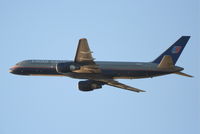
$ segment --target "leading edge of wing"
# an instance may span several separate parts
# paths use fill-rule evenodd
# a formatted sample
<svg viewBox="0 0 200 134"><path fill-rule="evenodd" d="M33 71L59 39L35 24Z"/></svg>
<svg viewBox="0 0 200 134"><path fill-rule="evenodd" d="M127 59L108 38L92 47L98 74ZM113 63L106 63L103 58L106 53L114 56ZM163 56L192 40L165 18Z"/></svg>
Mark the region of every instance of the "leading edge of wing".
<svg viewBox="0 0 200 134"><path fill-rule="evenodd" d="M138 92L146 92L144 90L138 89L124 84L112 79L97 79L94 81L99 81L104 83L110 86L116 87L119 88L128 90L132 91L140 93Z"/></svg>

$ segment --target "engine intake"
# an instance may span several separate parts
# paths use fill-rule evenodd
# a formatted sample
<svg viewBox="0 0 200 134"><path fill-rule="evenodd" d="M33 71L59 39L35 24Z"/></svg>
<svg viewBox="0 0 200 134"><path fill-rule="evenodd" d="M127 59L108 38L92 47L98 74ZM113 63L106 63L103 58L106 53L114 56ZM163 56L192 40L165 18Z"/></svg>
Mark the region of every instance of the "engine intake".
<svg viewBox="0 0 200 134"><path fill-rule="evenodd" d="M98 82L89 80L87 81L80 81L78 84L79 90L82 91L91 91L95 89L99 89L102 88L103 83Z"/></svg>
<svg viewBox="0 0 200 134"><path fill-rule="evenodd" d="M77 70L81 69L79 68L81 67L77 64L73 63L68 62L70 63L57 63L56 67L56 71L59 73L66 73L71 72Z"/></svg>

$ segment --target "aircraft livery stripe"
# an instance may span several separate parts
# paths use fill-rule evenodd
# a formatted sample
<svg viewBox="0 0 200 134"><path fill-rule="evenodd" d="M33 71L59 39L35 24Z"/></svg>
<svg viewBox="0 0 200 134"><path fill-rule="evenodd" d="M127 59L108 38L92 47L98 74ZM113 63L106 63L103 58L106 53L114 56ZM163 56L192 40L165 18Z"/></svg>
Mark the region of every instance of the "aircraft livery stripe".
<svg viewBox="0 0 200 134"><path fill-rule="evenodd" d="M103 71L119 71L117 70L122 71L162 71L160 70L149 70L135 69L115 69L107 68L105 69L100 69ZM32 66L28 67L19 66L16 66L12 67L13 69L18 68L22 69L26 68L30 68L35 69L33 68L44 69L55 69L55 67L30 67ZM161 70L164 72L166 71ZM168 72L167 70L166 72Z"/></svg>

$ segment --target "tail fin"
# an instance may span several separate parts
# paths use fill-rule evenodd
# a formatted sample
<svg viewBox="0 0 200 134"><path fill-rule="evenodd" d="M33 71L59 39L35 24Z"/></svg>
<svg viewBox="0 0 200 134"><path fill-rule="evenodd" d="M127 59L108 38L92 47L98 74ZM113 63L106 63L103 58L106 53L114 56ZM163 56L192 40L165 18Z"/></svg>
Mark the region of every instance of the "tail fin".
<svg viewBox="0 0 200 134"><path fill-rule="evenodd" d="M190 37L191 36L182 36L182 37L178 39L180 40L178 40L170 47L163 53L152 62L155 63L159 64L163 58L164 56L168 55L172 57L173 64L175 65L178 59L187 43Z"/></svg>

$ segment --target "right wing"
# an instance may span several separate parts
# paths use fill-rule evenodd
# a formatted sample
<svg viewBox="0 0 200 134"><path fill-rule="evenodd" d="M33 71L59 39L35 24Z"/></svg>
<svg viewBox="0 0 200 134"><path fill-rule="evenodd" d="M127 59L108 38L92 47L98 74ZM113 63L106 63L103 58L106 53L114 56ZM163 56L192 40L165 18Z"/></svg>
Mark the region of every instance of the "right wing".
<svg viewBox="0 0 200 134"><path fill-rule="evenodd" d="M146 91L142 90L126 85L121 83L115 80L111 79L97 79L94 81L99 81L104 83L105 84L119 88L128 90L136 92L140 93L138 92L144 92Z"/></svg>

